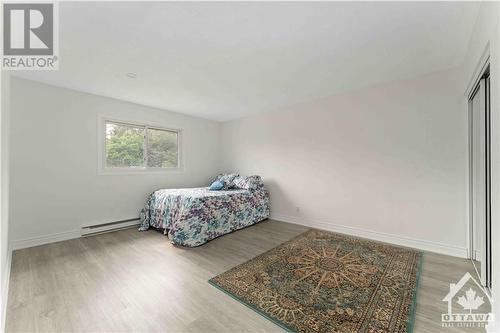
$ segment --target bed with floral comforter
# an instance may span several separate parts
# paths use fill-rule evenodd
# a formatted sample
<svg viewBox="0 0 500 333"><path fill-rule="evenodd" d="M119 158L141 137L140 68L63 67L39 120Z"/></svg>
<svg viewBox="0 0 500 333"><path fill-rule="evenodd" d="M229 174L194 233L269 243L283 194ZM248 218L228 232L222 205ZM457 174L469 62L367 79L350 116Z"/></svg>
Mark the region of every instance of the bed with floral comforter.
<svg viewBox="0 0 500 333"><path fill-rule="evenodd" d="M201 188L171 189L158 190L151 194L147 200L145 207L141 212L141 222L139 230L144 231L151 227L164 230L173 244L191 247L199 246L217 237L259 222L268 218L270 213L269 192L264 188L253 190L237 189L217 191L213 191L206 187Z"/></svg>

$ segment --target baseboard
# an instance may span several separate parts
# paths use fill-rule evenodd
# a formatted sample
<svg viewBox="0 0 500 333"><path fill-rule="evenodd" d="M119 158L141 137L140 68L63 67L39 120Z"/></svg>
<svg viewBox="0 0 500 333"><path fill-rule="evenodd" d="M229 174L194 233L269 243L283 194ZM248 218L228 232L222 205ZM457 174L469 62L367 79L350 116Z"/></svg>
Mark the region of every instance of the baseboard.
<svg viewBox="0 0 500 333"><path fill-rule="evenodd" d="M128 219L86 226L76 230L71 230L58 233L17 240L12 241L12 249L16 250L52 243L62 241L88 236L95 235L101 233L122 230L126 228L134 227L139 224L139 218L130 218Z"/></svg>
<svg viewBox="0 0 500 333"><path fill-rule="evenodd" d="M374 240L380 241L431 252L463 258L467 258L467 250L466 248L435 242L425 240L415 239L403 236L375 231L366 229L335 224L325 221L314 220L306 218L277 214L271 214L271 219L277 220L294 224L341 233Z"/></svg>
<svg viewBox="0 0 500 333"><path fill-rule="evenodd" d="M1 308L0 328L0 332L5 332L6 317L8 298L10 281L10 277L12 260L12 254L13 250L9 245L8 249L8 253L6 265L3 269L4 275L1 282L3 287L2 291Z"/></svg>
<svg viewBox="0 0 500 333"><path fill-rule="evenodd" d="M34 237L25 239L17 240L12 240L12 250L16 250L26 248L47 244L81 237L81 230L72 230L59 233L52 234Z"/></svg>

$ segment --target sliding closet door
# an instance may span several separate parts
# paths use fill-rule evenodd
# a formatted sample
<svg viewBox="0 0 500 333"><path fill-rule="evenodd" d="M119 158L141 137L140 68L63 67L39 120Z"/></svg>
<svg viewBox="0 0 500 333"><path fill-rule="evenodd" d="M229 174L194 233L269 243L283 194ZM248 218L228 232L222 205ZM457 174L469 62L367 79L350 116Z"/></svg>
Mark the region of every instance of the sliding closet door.
<svg viewBox="0 0 500 333"><path fill-rule="evenodd" d="M488 98L489 78L486 77L481 79L469 102L470 136L470 153L471 161L470 166L471 170L470 177L471 193L471 258L483 285L488 286L489 282L488 276L490 273L488 255L490 247L489 236L490 221L489 170L489 119Z"/></svg>

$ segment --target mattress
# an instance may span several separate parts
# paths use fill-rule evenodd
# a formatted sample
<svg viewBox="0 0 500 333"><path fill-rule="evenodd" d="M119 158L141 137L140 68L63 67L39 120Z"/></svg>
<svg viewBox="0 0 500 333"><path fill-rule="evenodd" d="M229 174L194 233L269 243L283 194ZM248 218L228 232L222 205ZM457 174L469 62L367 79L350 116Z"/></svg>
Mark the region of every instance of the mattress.
<svg viewBox="0 0 500 333"><path fill-rule="evenodd" d="M264 188L256 190L243 190L237 189L233 190L211 191L207 186L202 188L166 189L156 190L148 198L144 208L141 212L141 223L139 227L141 231L147 230L151 227L164 230L173 244L191 247L199 246L217 237L259 222L268 218L270 213L270 207L269 192Z"/></svg>

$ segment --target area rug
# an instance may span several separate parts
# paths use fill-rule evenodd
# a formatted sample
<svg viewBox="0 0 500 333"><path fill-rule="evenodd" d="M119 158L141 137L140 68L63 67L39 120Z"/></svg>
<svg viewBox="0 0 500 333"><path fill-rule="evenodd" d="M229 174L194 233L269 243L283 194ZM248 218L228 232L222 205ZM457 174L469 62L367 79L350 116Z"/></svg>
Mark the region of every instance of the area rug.
<svg viewBox="0 0 500 333"><path fill-rule="evenodd" d="M310 230L287 242L221 274L213 278L208 282L269 319L289 332L368 333L400 333L412 331L419 275L422 259L422 253L415 250L319 230Z"/></svg>

